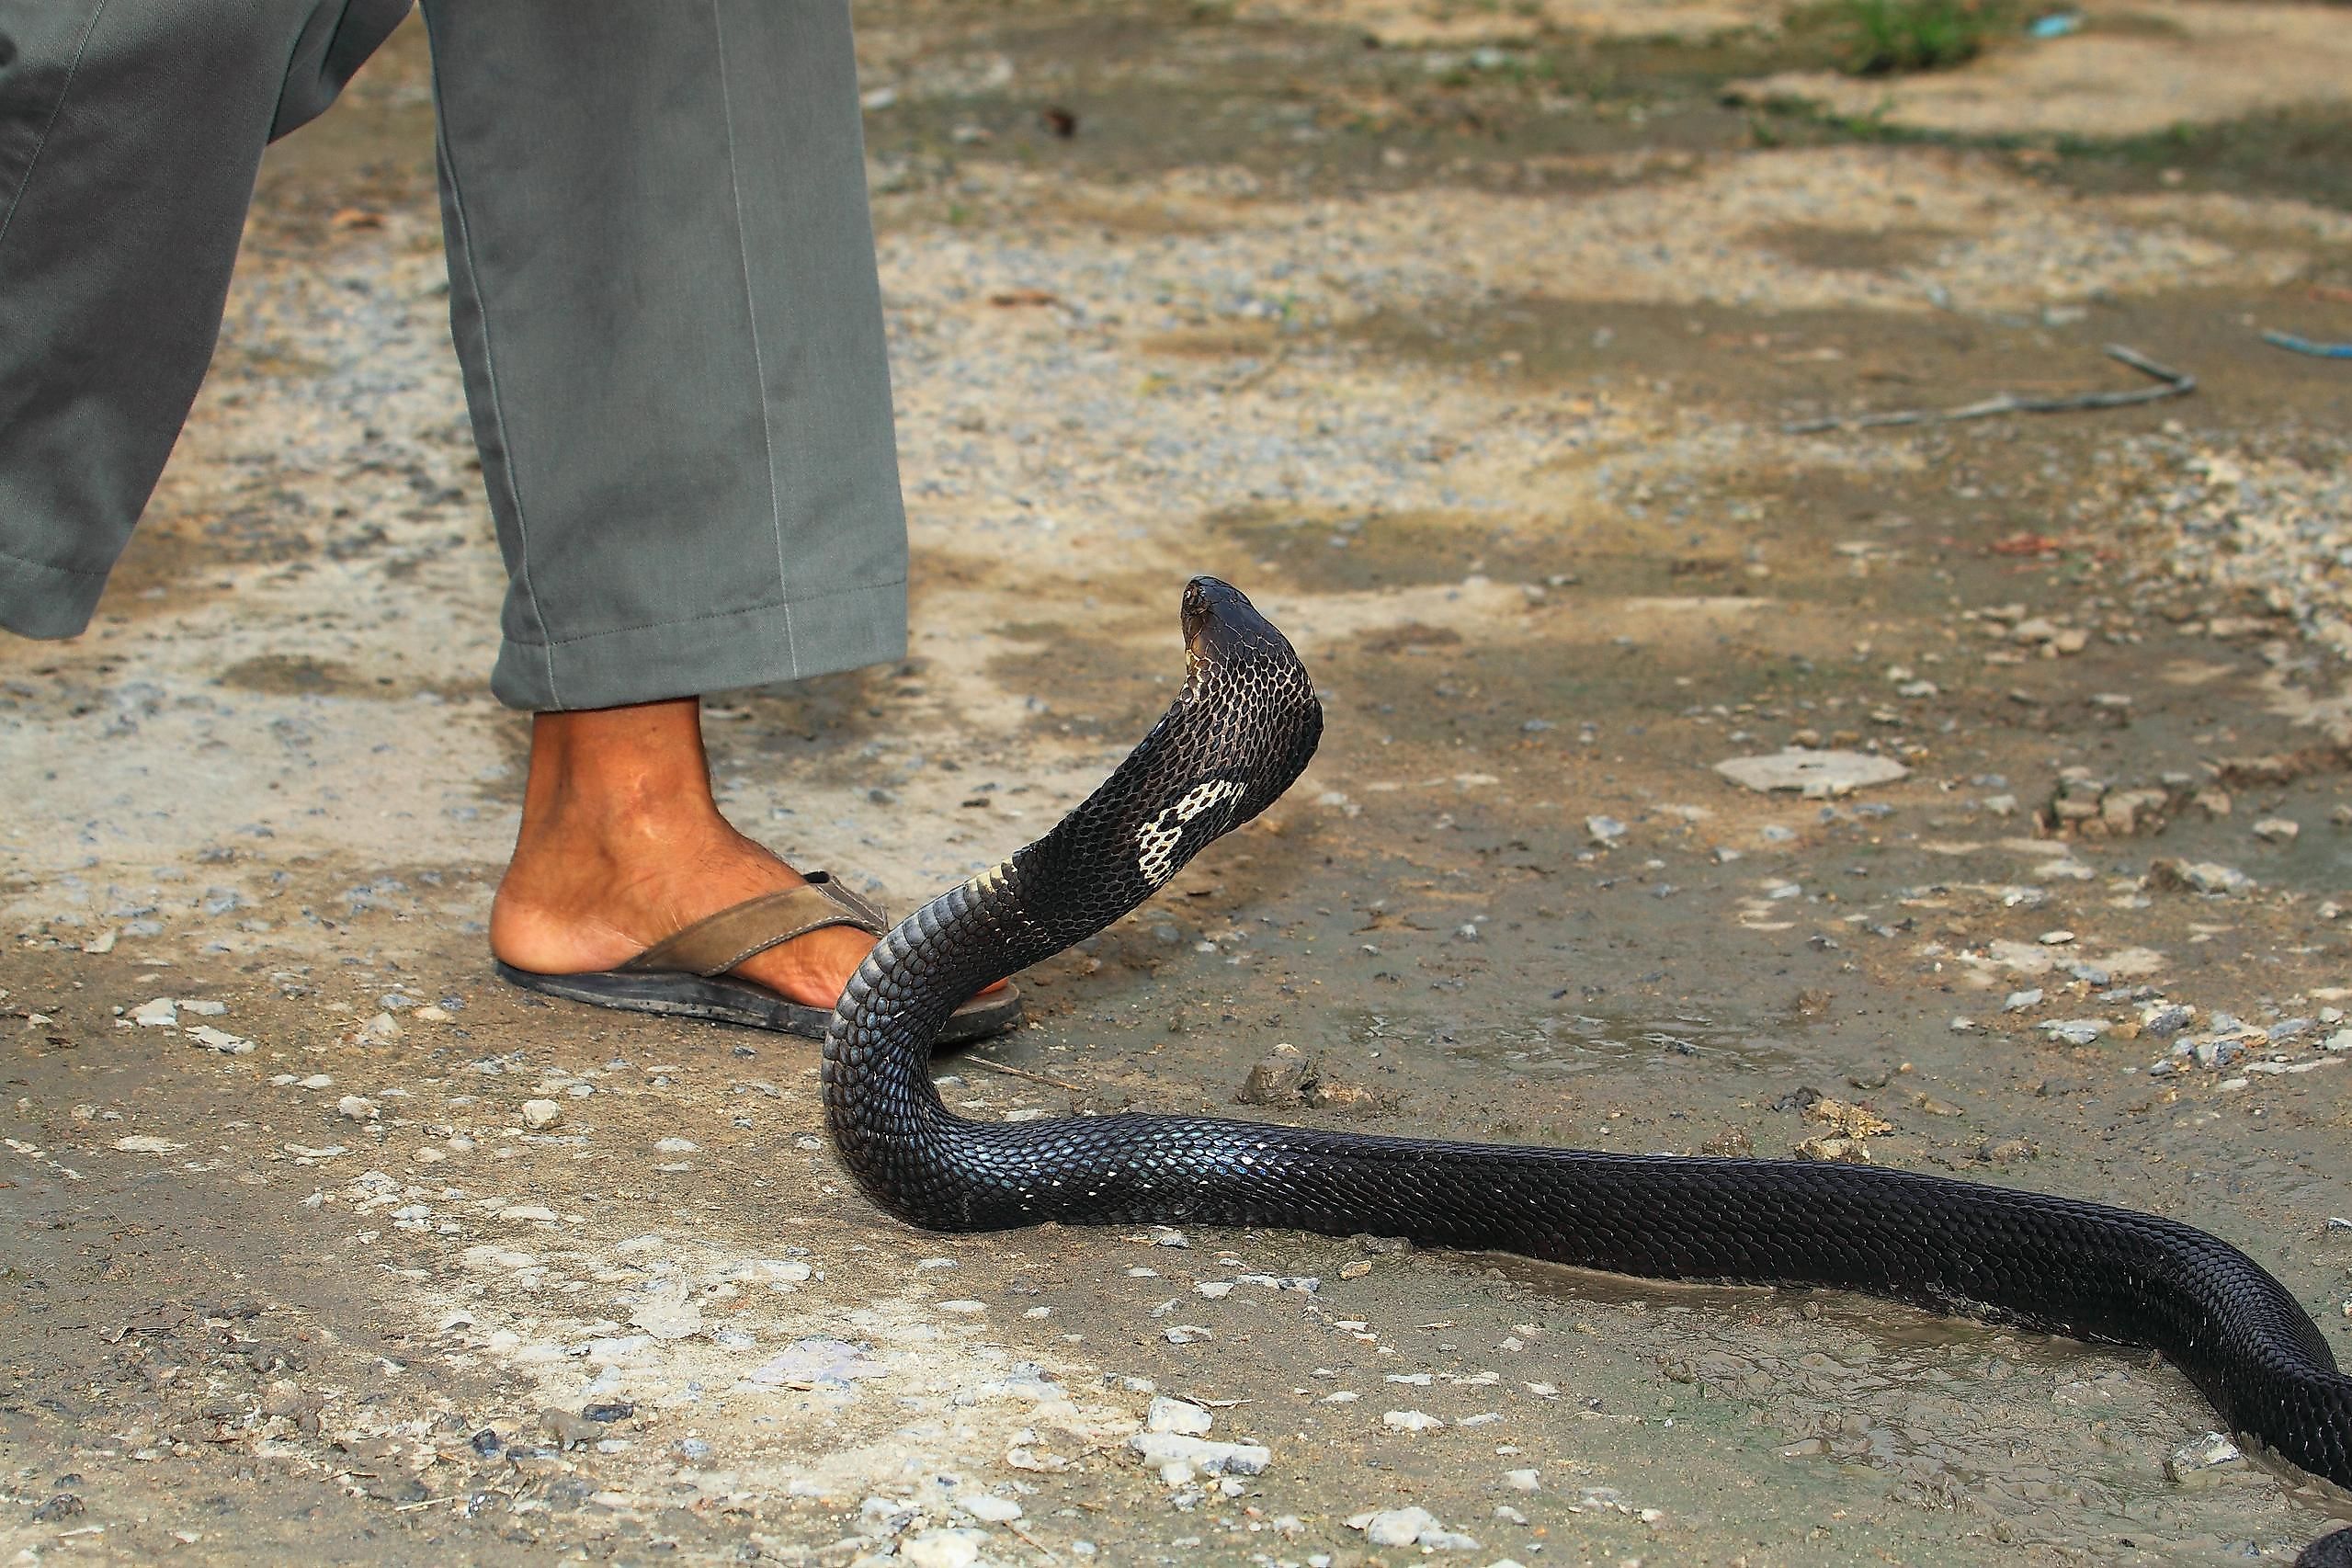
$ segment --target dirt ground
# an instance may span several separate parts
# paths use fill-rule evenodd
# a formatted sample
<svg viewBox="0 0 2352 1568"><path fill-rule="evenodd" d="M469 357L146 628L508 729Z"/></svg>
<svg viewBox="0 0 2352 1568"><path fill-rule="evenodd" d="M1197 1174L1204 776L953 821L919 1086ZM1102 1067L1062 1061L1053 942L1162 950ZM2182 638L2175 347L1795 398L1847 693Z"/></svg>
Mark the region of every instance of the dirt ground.
<svg viewBox="0 0 2352 1568"><path fill-rule="evenodd" d="M905 906L1041 832L1138 738L1180 678L1176 595L1190 571L1229 576L1291 633L1324 691L1324 749L1290 796L1124 923L1031 974L1028 1027L937 1067L949 1104L973 1116L1221 1109L1278 1044L1312 1062L1321 1091L1257 1114L1336 1126L1626 1150L1856 1158L2150 1209L2218 1232L2273 1270L2352 1358L2352 367L2274 347L2261 330L2352 340L2352 115L2304 103L2143 137L1933 135L1739 96L1734 85L1823 68L1820 30L1733 6L1195 4L861 5L869 139L915 539L914 652L902 666L711 700L722 799L744 826ZM447 338L421 36L406 30L330 117L272 152L211 383L95 628L74 642L0 644L0 1557L12 1562L721 1562L1795 1564L2283 1562L2352 1502L2261 1457L2213 1449L2207 1403L2158 1360L1826 1293L1659 1287L1487 1258L1259 1231L912 1233L845 1188L824 1142L808 1043L537 1004L489 976L482 926L514 824L525 729L485 694L501 583ZM2102 354L2116 342L2198 380L2192 394L2106 412L1793 432L1805 420L2156 384ZM1714 767L1794 745L1901 764L1903 776L1833 796L1755 791ZM1147 1464L1130 1438L1205 1417L1235 1469ZM2260 6L2247 37L2347 46L2352 9Z"/></svg>

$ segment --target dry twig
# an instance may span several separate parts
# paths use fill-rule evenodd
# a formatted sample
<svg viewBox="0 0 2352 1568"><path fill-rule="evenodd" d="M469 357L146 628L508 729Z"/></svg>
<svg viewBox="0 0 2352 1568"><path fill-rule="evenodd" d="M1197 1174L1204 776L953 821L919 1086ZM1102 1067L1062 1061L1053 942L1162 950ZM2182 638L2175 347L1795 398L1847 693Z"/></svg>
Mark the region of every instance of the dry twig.
<svg viewBox="0 0 2352 1568"><path fill-rule="evenodd" d="M961 1061L983 1066L1004 1074L1051 1086L1074 1095L1080 1095L1085 1092L1074 1085L1029 1070L1015 1066L972 1052L967 1052L961 1057Z"/></svg>
<svg viewBox="0 0 2352 1568"><path fill-rule="evenodd" d="M2106 345L2106 355L2154 379L2158 385L2120 391L2088 392L2060 397L2023 397L2005 392L1973 403L1945 410L1912 410L1848 416L1834 416L1788 423L1782 428L1790 434L1972 420L2013 414L2057 413L2130 406L2188 394L2197 389L2194 376L2170 369L2123 345Z"/></svg>

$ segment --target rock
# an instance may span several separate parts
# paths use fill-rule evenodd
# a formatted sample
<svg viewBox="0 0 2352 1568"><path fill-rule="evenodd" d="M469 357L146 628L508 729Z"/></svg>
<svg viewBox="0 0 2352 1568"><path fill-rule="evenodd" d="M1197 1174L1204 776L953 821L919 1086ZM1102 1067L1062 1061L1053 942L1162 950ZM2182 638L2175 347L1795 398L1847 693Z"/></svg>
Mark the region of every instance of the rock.
<svg viewBox="0 0 2352 1568"><path fill-rule="evenodd" d="M2194 1488L2210 1483L2230 1470L2243 1471L2247 1467L2243 1452L2231 1437L2220 1432L2210 1432L2176 1449L2165 1460L2164 1468L2167 1478L2178 1485Z"/></svg>
<svg viewBox="0 0 2352 1568"><path fill-rule="evenodd" d="M1023 1509L1017 1502L989 1494L977 1494L957 1499L958 1506L976 1518L992 1523L1006 1523L1023 1517Z"/></svg>
<svg viewBox="0 0 2352 1568"><path fill-rule="evenodd" d="M1213 1422L1212 1412L1197 1403L1163 1395L1154 1397L1148 1407L1145 1422L1146 1430L1153 1433L1175 1434L1194 1437L1205 1436L1211 1428Z"/></svg>
<svg viewBox="0 0 2352 1568"><path fill-rule="evenodd" d="M2165 891L2189 891L2207 895L2226 895L2248 891L2256 886L2253 878L2235 869L2211 862L2188 862L2166 858L2152 862L2146 880L2149 887Z"/></svg>
<svg viewBox="0 0 2352 1568"><path fill-rule="evenodd" d="M1302 1089L1310 1075L1310 1065L1295 1046L1281 1044L1252 1066L1245 1080L1234 1097L1239 1104L1271 1106L1295 1104L1303 1097Z"/></svg>
<svg viewBox="0 0 2352 1568"><path fill-rule="evenodd" d="M2292 843L2300 835L2300 824L2294 820L2276 817L2258 820L2252 828L2256 836L2275 844Z"/></svg>
<svg viewBox="0 0 2352 1568"><path fill-rule="evenodd" d="M170 1139L153 1135L131 1135L115 1140L112 1148L123 1152L164 1154L176 1152L186 1147L183 1143Z"/></svg>
<svg viewBox="0 0 2352 1568"><path fill-rule="evenodd" d="M187 1029L187 1039L200 1047L229 1055L252 1054L256 1049L254 1041L209 1026L198 1025Z"/></svg>
<svg viewBox="0 0 2352 1568"><path fill-rule="evenodd" d="M357 1095L346 1095L338 1100L336 1108L339 1116L357 1121L372 1120L380 1116L380 1108L374 1101Z"/></svg>
<svg viewBox="0 0 2352 1568"><path fill-rule="evenodd" d="M61 1492L50 1496L31 1512L31 1521L38 1524L52 1524L81 1516L86 1508L81 1497L70 1492Z"/></svg>
<svg viewBox="0 0 2352 1568"><path fill-rule="evenodd" d="M1866 787L1895 781L1908 776L1909 768L1892 759L1853 751L1817 751L1792 746L1778 754L1732 758L1715 764L1715 771L1732 782L1762 793L1792 789L1810 798L1835 798Z"/></svg>
<svg viewBox="0 0 2352 1568"><path fill-rule="evenodd" d="M1408 1546L1417 1543L1424 1530L1438 1528L1438 1520L1426 1510L1416 1506L1400 1509L1379 1511L1349 1521L1350 1525L1364 1531L1369 1544L1391 1547Z"/></svg>
<svg viewBox="0 0 2352 1568"><path fill-rule="evenodd" d="M899 1546L899 1560L912 1568L971 1568L979 1562L990 1538L983 1532L971 1528L931 1529L903 1540Z"/></svg>
<svg viewBox="0 0 2352 1568"><path fill-rule="evenodd" d="M1839 1137L1858 1140L1895 1131L1893 1124L1868 1108L1823 1096L1805 1107L1802 1114L1806 1119L1823 1124Z"/></svg>
<svg viewBox="0 0 2352 1568"><path fill-rule="evenodd" d="M1620 820L1606 815L1590 815L1585 820L1586 832L1594 843L1607 846L1624 837L1628 830L1627 825Z"/></svg>
<svg viewBox="0 0 2352 1568"><path fill-rule="evenodd" d="M527 1127L535 1131L544 1130L559 1123L562 1116L562 1108L558 1102L551 1099L536 1098L523 1102L520 1110L522 1119Z"/></svg>
<svg viewBox="0 0 2352 1568"><path fill-rule="evenodd" d="M2005 997L2003 1006L2004 1013L2021 1011L2040 1005L2044 998L2044 992L2040 988L2028 988L2011 993Z"/></svg>
<svg viewBox="0 0 2352 1568"><path fill-rule="evenodd" d="M549 1408L540 1413L540 1425L555 1441L558 1447L564 1449L593 1443L604 1435L600 1424L562 1409Z"/></svg>
<svg viewBox="0 0 2352 1568"><path fill-rule="evenodd" d="M1832 1163L1872 1164L1864 1140L1817 1134L1798 1143L1792 1152L1797 1158Z"/></svg>
<svg viewBox="0 0 2352 1568"><path fill-rule="evenodd" d="M1178 1463L1206 1474L1257 1475L1270 1465L1271 1450L1258 1444L1214 1441L1183 1434L1145 1431L1131 1435L1128 1446L1156 1470Z"/></svg>
<svg viewBox="0 0 2352 1568"><path fill-rule="evenodd" d="M1443 1419L1424 1412L1413 1410L1393 1410L1383 1413L1382 1426L1392 1431L1417 1433L1442 1429L1448 1425Z"/></svg>
<svg viewBox="0 0 2352 1568"><path fill-rule="evenodd" d="M1532 1493L1540 1490L1540 1476L1538 1471L1531 1469L1519 1469L1506 1471L1504 1478L1506 1485L1517 1491Z"/></svg>
<svg viewBox="0 0 2352 1568"><path fill-rule="evenodd" d="M2095 1043L2114 1027L2108 1020L2094 1018L2045 1021L2039 1026L2045 1035L2070 1045L2084 1046Z"/></svg>
<svg viewBox="0 0 2352 1568"><path fill-rule="evenodd" d="M140 1005L131 1010L129 1016L139 1027L172 1027L177 1024L177 1008L175 999L165 997L153 999Z"/></svg>

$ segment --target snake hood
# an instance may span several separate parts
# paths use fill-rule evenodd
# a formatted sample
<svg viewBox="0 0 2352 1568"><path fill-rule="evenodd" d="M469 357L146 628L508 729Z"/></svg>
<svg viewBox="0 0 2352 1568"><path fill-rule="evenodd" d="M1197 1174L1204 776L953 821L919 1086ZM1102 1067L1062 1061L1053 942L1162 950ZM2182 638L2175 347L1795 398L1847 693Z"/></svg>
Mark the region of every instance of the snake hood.
<svg viewBox="0 0 2352 1568"><path fill-rule="evenodd" d="M1180 612L1188 665L1184 687L1167 712L1114 774L1046 837L1017 853L1014 862L1032 884L1051 883L1069 919L1044 921L1064 947L1106 926L1159 889L1208 843L1258 815L1288 789L1310 761L1321 736L1324 715L1306 672L1289 642L1235 587L1202 575L1186 585Z"/></svg>

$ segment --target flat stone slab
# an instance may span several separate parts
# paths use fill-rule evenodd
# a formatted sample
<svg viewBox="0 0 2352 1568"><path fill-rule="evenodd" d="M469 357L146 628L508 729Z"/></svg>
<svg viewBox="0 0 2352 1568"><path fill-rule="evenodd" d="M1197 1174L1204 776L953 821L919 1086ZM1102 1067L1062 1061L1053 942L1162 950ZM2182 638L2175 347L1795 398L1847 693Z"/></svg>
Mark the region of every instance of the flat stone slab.
<svg viewBox="0 0 2352 1568"><path fill-rule="evenodd" d="M1908 767L1887 757L1858 752L1790 747L1779 753L1727 759L1715 765L1715 771L1732 782L1760 792L1790 790L1815 798L1837 797L1865 787L1899 780L1908 775Z"/></svg>

